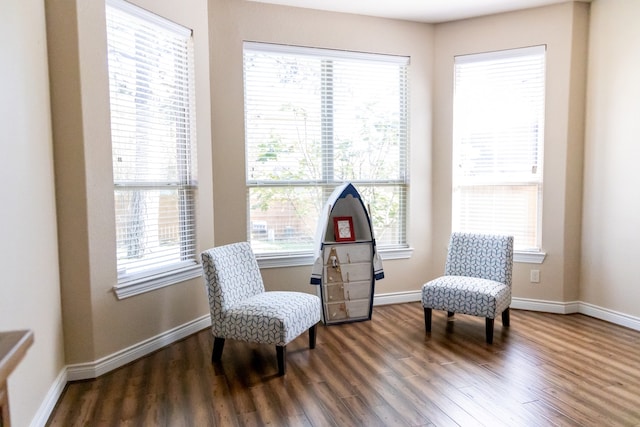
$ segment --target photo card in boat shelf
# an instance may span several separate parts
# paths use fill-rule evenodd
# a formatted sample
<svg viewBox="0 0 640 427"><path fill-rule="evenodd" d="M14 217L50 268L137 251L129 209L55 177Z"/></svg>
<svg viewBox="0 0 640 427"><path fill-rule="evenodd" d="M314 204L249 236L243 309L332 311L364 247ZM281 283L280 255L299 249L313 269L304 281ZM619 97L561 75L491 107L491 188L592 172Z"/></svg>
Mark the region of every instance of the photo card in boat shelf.
<svg viewBox="0 0 640 427"><path fill-rule="evenodd" d="M354 230L353 221L352 217L348 216L339 216L333 218L334 228L335 241L340 242L355 241L356 239Z"/></svg>

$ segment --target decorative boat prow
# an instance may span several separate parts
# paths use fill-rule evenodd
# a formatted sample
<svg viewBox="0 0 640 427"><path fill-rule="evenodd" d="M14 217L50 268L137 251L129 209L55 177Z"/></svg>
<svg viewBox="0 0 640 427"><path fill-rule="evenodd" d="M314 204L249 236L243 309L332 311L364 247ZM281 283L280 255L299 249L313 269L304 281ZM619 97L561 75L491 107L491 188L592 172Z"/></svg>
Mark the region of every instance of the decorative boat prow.
<svg viewBox="0 0 640 427"><path fill-rule="evenodd" d="M382 265L376 249L374 234L368 210L356 188L350 183L345 183L334 190L327 201L318 224L316 235L316 261L313 268L310 284L319 285L318 290L323 302L323 322L328 323L342 323L352 321L367 320L371 318L375 281L384 278Z"/></svg>

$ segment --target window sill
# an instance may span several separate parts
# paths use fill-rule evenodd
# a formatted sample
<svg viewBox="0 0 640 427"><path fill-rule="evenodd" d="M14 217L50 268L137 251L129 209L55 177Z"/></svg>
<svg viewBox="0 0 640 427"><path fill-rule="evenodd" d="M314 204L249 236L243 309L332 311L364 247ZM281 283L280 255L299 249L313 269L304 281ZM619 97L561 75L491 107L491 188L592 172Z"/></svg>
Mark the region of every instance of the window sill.
<svg viewBox="0 0 640 427"><path fill-rule="evenodd" d="M113 287L114 292L119 300L155 290L202 276L202 267L198 264L194 264L180 269L148 277L123 282Z"/></svg>
<svg viewBox="0 0 640 427"><path fill-rule="evenodd" d="M257 260L260 268L276 268L302 266L310 266L315 262L315 258L312 254L304 253L304 254L285 256L258 256ZM521 263L542 264L546 256L545 252L521 251L514 251L514 262ZM407 259L411 258L413 252L413 248L409 247L404 248L384 249L378 250L383 261L397 259Z"/></svg>
<svg viewBox="0 0 640 427"><path fill-rule="evenodd" d="M514 251L514 262L519 263L542 264L546 256L546 252L524 251Z"/></svg>
<svg viewBox="0 0 640 427"><path fill-rule="evenodd" d="M258 264L260 268L275 268L301 266L312 266L315 261L315 257L313 254L305 253L304 254L284 256L257 256ZM398 259L407 259L412 256L413 248L407 247L402 247L404 248L380 249L378 252L383 261L385 260Z"/></svg>

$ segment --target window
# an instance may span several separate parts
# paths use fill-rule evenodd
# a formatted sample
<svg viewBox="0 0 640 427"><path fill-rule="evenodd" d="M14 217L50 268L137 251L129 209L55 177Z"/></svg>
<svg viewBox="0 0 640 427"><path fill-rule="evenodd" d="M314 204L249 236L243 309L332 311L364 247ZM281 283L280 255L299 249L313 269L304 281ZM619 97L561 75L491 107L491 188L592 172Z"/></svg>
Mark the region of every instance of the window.
<svg viewBox="0 0 640 427"><path fill-rule="evenodd" d="M115 289L119 297L133 291L122 291L136 286L139 290L163 286L198 275L195 250L195 195L196 191L194 127L193 52L191 31L121 0L108 0L106 8L112 144L117 251L118 285Z"/></svg>
<svg viewBox="0 0 640 427"><path fill-rule="evenodd" d="M407 164L408 58L247 42L244 46L245 117L248 214L248 234L254 250L258 256L292 256L313 251L317 223L325 202L335 187L345 182L352 182L369 205L378 248L406 248L406 216L408 175Z"/></svg>
<svg viewBox="0 0 640 427"><path fill-rule="evenodd" d="M545 46L455 57L454 127L453 132L453 186L452 227L455 231L481 232L514 235L515 248L520 251L540 251L543 178L544 107L545 91Z"/></svg>

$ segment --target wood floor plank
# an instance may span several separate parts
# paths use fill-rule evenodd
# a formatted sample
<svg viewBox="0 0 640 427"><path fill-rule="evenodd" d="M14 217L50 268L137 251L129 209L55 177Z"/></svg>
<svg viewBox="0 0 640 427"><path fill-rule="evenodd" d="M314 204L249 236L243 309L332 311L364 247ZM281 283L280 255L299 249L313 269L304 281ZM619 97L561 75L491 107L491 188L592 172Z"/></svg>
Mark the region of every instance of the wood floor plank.
<svg viewBox="0 0 640 427"><path fill-rule="evenodd" d="M314 394L325 412L330 413L332 418L338 426L344 426L359 425L358 421L353 412L346 407L343 399L335 395L327 383L322 382L318 383L308 384L307 387L313 390Z"/></svg>
<svg viewBox="0 0 640 427"><path fill-rule="evenodd" d="M341 399L343 403L351 413L354 419L356 420L355 425L369 426L374 427L383 427L387 425L383 420L378 417L376 413L369 408L358 396L348 396Z"/></svg>
<svg viewBox="0 0 640 427"><path fill-rule="evenodd" d="M562 413L556 409L551 407L545 403L537 400L529 402L523 405L525 409L529 411L531 415L536 417L540 422L541 425L548 425L560 427L582 427L584 425Z"/></svg>
<svg viewBox="0 0 640 427"><path fill-rule="evenodd" d="M357 393L357 389L352 384L357 381L354 375L354 370L347 368L344 363L341 363L341 359L333 357L330 352L326 352L324 348L319 348L317 351L320 357L315 358L319 361L319 367L318 372L322 373L324 381L330 385L334 393L339 397L345 398L353 396Z"/></svg>
<svg viewBox="0 0 640 427"><path fill-rule="evenodd" d="M250 387L250 395L255 403L256 411L260 424L267 425L277 425L281 420L285 419L284 413L282 411L281 405L275 402L271 395L267 384Z"/></svg>
<svg viewBox="0 0 640 427"><path fill-rule="evenodd" d="M265 396L265 400L268 405L276 407L281 414L282 418L294 420L299 418L304 415L299 398L292 391L291 387L289 387L285 378L280 378L276 380L265 382L264 386Z"/></svg>
<svg viewBox="0 0 640 427"><path fill-rule="evenodd" d="M402 426L409 425L403 418L400 414L397 409L392 407L388 404L381 404L373 407L369 406L368 407L383 423L384 426ZM421 424L426 426L429 425L433 425L430 423L428 424Z"/></svg>
<svg viewBox="0 0 640 427"><path fill-rule="evenodd" d="M236 407L226 380L224 377L217 376L210 381L211 393L210 403L215 417L214 425L219 426L235 426L239 425L238 411Z"/></svg>
<svg viewBox="0 0 640 427"><path fill-rule="evenodd" d="M307 418L314 425L323 426L335 426L339 425L336 420L333 411L327 410L320 400L316 393L316 388L310 387L308 383L302 383L299 376L295 376L294 378L288 380L288 384L291 388L293 394L297 396L301 403L301 408L304 412Z"/></svg>
<svg viewBox="0 0 640 427"><path fill-rule="evenodd" d="M407 377L403 379L389 376L389 381L399 390L403 393L404 399L412 403L417 410L434 425L443 426L470 425L485 425L471 415L470 415L465 408L459 405L439 390L435 389L430 382L416 376Z"/></svg>
<svg viewBox="0 0 640 427"><path fill-rule="evenodd" d="M525 409L521 403L516 400L509 394L502 394L496 391L495 387L491 386L496 384L492 382L489 386L485 386L481 388L474 386L467 387L460 389L460 392L489 414L483 416L490 425L497 425L496 420L508 426L516 426L537 425L539 421L539 417L533 416ZM481 418L477 411L472 412L474 417Z"/></svg>
<svg viewBox="0 0 640 427"><path fill-rule="evenodd" d="M511 310L511 327L505 328L497 320L493 345L485 343L484 319L458 315L449 320L445 312L434 311L432 332L425 333L422 305L418 302L374 307L372 321L318 327L316 350L308 350L308 337L305 333L287 346L287 374L279 378L274 347L227 340L221 361L211 365L212 336L206 329L94 380L68 383L49 420L47 426L289 426L556 426L640 426L640 332L578 314L564 315Z"/></svg>
<svg viewBox="0 0 640 427"><path fill-rule="evenodd" d="M348 382L349 387L353 390L356 390L365 403L371 407L382 405L386 402L378 393L377 382L375 378L362 364L359 358L352 353L335 353L329 349L326 356L330 370L335 371L341 374L343 379L341 382ZM331 348L330 343L325 347Z"/></svg>

